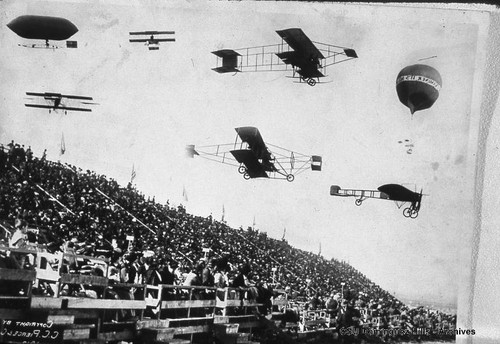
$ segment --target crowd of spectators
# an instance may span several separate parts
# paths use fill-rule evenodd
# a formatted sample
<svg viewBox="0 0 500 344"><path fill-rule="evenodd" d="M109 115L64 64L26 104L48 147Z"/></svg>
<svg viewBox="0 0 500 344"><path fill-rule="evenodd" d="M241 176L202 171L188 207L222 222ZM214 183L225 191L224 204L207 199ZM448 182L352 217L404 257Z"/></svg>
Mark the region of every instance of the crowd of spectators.
<svg viewBox="0 0 500 344"><path fill-rule="evenodd" d="M98 257L103 256L111 260L108 277L117 281L134 283L218 286L265 284L288 291L289 299L303 303L307 309L330 309L333 313L341 311L342 302L352 303L357 308L370 308L370 316L379 316L385 319L394 314L401 314L401 318L414 323L440 321L444 318L454 323L453 317L438 312L422 314L423 310L413 311L347 263L332 259L328 260L319 255L292 247L286 240L273 239L253 228L231 228L224 222L187 213L182 205L175 207L159 203L140 193L132 184L122 187L114 180L94 172L58 162L47 161L45 151L41 158L35 158L31 149L12 142L0 148L0 237L14 245L20 245L12 242L13 234L31 232L37 234L25 239L51 252L63 251ZM68 269L79 270L78 264L72 264Z"/></svg>

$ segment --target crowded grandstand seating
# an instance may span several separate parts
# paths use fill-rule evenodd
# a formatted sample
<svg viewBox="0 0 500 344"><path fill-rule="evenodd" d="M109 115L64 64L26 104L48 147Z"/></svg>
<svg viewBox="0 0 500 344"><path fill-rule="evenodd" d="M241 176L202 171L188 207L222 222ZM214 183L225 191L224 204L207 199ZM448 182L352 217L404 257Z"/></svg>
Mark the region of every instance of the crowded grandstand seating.
<svg viewBox="0 0 500 344"><path fill-rule="evenodd" d="M78 167L34 157L32 151L12 142L0 150L0 270L14 269L27 271L22 280L33 282L33 289L16 289L16 297L30 293L48 299L52 297L69 297L66 307L76 304L75 297L94 299L108 304L114 321L146 319L162 321L162 328L175 327L185 328L191 340L193 334L204 332L205 322L217 323L215 316L230 317L222 321L227 334L234 330L228 325L236 321L241 328L248 326L251 330L259 317L280 313L282 328L334 328L339 325L337 320L347 307L358 310L360 325L381 328L426 326L432 328L455 325L455 316L423 308L411 309L346 263L294 248L285 240L273 239L253 228L231 228L224 222L187 213L182 205L161 204L142 194L130 183L125 188L112 179ZM171 331L149 333L151 338L159 336L171 337ZM119 303L111 304L114 299L126 305L120 308Z"/></svg>

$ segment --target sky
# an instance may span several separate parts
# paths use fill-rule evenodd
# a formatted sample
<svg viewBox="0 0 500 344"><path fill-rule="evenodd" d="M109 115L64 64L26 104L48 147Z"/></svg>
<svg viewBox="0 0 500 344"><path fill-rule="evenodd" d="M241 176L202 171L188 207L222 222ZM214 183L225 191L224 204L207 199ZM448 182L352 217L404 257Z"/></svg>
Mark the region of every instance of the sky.
<svg viewBox="0 0 500 344"><path fill-rule="evenodd" d="M39 157L47 147L49 158L96 171L127 185L134 165L137 176L134 182L139 190L163 203L183 204L189 213L220 219L225 208L225 221L234 228L253 226L275 238L281 238L286 227L286 238L293 246L317 253L320 245L323 257L345 260L382 287L400 297L454 304L459 290L457 279L470 258L471 214L478 121L474 90L480 80L478 65L482 64L483 13L469 10L320 3L192 1L97 2L92 6L76 1L3 1L0 16L1 67L0 142L14 141L29 145ZM216 57L209 52L219 49L249 47L282 42L275 30L300 27L311 40L355 49L360 58L329 67L327 82L313 87L292 82L284 72L219 74L210 69L216 66ZM280 180L244 180L234 167L184 155L185 144L205 145L235 142L235 127L256 126L266 142L302 153L323 156L323 171L302 173L291 183ZM17 43L27 43L4 25L23 14L59 16L71 20L80 30L70 39L78 41L78 48L53 50L20 48ZM395 87L396 76L403 67L421 62L438 69L444 83L434 107L412 115L398 100ZM329 196L330 185L359 189L373 189L388 183L401 184L425 194L418 219L406 219L392 201L367 200L358 208L353 199ZM25 108L27 91L92 96L97 103L90 113L49 113L44 109ZM144 45L128 43L128 31L175 30L175 42L161 44L159 51L149 51ZM398 141L408 139L414 144L412 155ZM63 133L67 152L59 156L59 144Z"/></svg>

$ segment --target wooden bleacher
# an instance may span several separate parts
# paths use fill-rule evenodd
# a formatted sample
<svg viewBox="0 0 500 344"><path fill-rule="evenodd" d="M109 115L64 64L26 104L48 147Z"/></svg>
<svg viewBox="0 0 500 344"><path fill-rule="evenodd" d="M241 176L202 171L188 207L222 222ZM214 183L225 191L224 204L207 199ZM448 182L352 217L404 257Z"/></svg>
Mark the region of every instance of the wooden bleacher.
<svg viewBox="0 0 500 344"><path fill-rule="evenodd" d="M5 252L15 252L15 254L31 255L32 269L0 269L0 283L13 283L16 287L14 292L0 295L0 300L5 306L0 307L0 324L10 321L29 321L45 327L49 324L58 330L57 342L102 343L113 341L130 341L148 343L209 343L215 338L222 343L251 343L252 331L262 325L254 314L257 307L262 306L251 299L247 289L195 287L164 285L155 286L139 284L116 283L106 277L109 262L105 259L67 253L54 254L27 249L16 249L0 246ZM91 267L86 269L94 272L97 265L105 276L75 273L84 264ZM41 288L35 291L50 289L54 292L35 296L33 286ZM78 261L77 269L69 270L70 261ZM275 307L286 308L286 301L277 301ZM0 342L16 342L15 338L0 338ZM7 327L8 331L17 329Z"/></svg>
<svg viewBox="0 0 500 344"><path fill-rule="evenodd" d="M209 339L214 335L219 336L219 340L242 343L251 343L249 338L253 329L260 326L259 320L250 310L260 305L253 300L248 299L247 290L243 289L198 287L190 286L158 285L160 286L146 286L146 303L147 307L146 314L150 315L151 319L144 318L138 325L138 330L142 330L147 339L166 343L178 339L187 339L191 342L196 339L198 343L202 338Z"/></svg>

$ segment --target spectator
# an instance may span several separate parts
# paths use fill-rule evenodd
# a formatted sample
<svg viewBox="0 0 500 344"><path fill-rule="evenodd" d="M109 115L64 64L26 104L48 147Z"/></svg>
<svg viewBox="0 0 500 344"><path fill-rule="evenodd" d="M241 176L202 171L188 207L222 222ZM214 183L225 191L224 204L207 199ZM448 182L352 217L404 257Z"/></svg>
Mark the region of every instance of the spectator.
<svg viewBox="0 0 500 344"><path fill-rule="evenodd" d="M213 265L213 261L211 260L209 260L202 272L202 285L205 286L213 287L215 283L214 279L214 275L212 273Z"/></svg>
<svg viewBox="0 0 500 344"><path fill-rule="evenodd" d="M249 260L256 268L253 276L257 281L279 284L288 288L291 301L305 302L308 289L314 294L324 295L332 290L340 290L344 284L344 298L354 302L354 308L365 308L370 317L388 318L400 314L405 316L405 323L413 325L432 326L449 323L453 325L455 320L451 315L442 313L438 315L408 309L400 302L347 263L333 259L327 260L315 254L294 248L284 240L273 239L253 228L232 229L226 224L213 219L189 214L182 205L160 204L136 190L131 184L123 188L114 180L91 171L47 160L46 149L41 159L35 157L30 146L26 151L13 141L0 151L0 220L12 226L17 218L40 230L38 241L43 240L49 252L56 252L68 242L66 251L89 255L99 254L112 259L112 263L120 272L120 280L124 282L141 283L159 274L163 283L182 284L182 266L189 262L198 262L204 255L203 248L210 248L212 256L217 257L212 267L207 266L192 272L198 279L191 277L187 284L210 285L212 273L214 286L259 287L251 278ZM140 258L145 250L153 252L156 258L155 267L144 269L148 262ZM230 265L241 266L231 284ZM311 308L324 308L319 296ZM330 294L328 311L336 311ZM69 270L76 270L76 265L68 260ZM127 242L129 237L142 239L133 241ZM340 299L334 295L333 299L340 304ZM14 236L22 237L22 230ZM389 327L392 321L384 321ZM272 270L277 267L274 276Z"/></svg>

